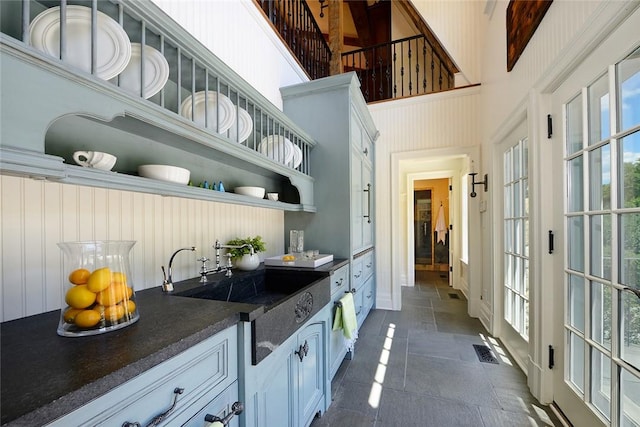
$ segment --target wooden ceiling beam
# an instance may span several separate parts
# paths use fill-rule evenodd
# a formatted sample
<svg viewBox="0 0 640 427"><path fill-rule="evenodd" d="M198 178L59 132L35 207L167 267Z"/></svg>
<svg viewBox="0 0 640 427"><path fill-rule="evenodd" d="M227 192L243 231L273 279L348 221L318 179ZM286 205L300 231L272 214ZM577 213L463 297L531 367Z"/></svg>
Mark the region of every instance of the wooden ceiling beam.
<svg viewBox="0 0 640 427"><path fill-rule="evenodd" d="M344 0L348 5L355 27L359 41L358 45L366 47L374 44L371 32L371 28L367 9L368 5L366 1L358 0Z"/></svg>

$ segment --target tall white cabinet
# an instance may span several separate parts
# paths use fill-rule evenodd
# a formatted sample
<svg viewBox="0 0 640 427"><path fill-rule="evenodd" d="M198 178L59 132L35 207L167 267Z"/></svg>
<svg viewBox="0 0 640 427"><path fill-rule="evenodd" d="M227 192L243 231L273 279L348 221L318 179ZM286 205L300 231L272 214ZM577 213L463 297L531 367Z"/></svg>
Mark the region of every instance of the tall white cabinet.
<svg viewBox="0 0 640 427"><path fill-rule="evenodd" d="M361 92L359 82L355 73L346 73L280 89L282 90L284 113L310 135L317 142L310 163L310 174L314 180L317 213L295 212L285 212L285 230L298 229L305 231L305 249L317 249L322 253L333 254L335 258L345 258L350 260L348 279L344 288L354 293L358 324L362 323L375 303L375 272L374 233L375 215L374 143L378 133ZM331 348L332 358L343 358L345 353ZM331 375L335 373L334 367L339 365L340 359L331 361ZM334 337L331 342L340 342L339 337Z"/></svg>

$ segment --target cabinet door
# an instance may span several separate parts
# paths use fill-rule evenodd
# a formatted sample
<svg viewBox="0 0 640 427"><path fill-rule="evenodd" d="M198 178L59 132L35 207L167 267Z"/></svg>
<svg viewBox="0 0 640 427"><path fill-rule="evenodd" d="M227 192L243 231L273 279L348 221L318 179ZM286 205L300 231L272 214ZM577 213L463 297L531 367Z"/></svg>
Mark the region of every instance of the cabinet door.
<svg viewBox="0 0 640 427"><path fill-rule="evenodd" d="M360 148L355 146L352 149L351 174L351 225L351 254L357 253L363 247L363 202L365 193L363 192L362 171L363 164L360 159L359 154Z"/></svg>
<svg viewBox="0 0 640 427"><path fill-rule="evenodd" d="M362 185L362 240L361 249L365 249L370 247L373 245L374 215L373 217L374 205L373 170L370 164L366 162L362 162L362 177L361 179Z"/></svg>
<svg viewBox="0 0 640 427"><path fill-rule="evenodd" d="M324 343L323 334L324 322L318 322L305 327L298 335L298 353L302 349L304 355L302 359L296 354L294 359L298 364L298 398L300 414L300 426L307 426L313 418L317 411L324 394L324 370L323 355Z"/></svg>
<svg viewBox="0 0 640 427"><path fill-rule="evenodd" d="M262 396L261 402L263 411L261 411L264 416L260 416L260 426L265 427L273 426L292 427L296 425L294 418L294 391L293 387L294 381L294 369L295 365L298 361L292 350L288 355L279 359L278 363L269 367L269 375L262 390L260 392Z"/></svg>

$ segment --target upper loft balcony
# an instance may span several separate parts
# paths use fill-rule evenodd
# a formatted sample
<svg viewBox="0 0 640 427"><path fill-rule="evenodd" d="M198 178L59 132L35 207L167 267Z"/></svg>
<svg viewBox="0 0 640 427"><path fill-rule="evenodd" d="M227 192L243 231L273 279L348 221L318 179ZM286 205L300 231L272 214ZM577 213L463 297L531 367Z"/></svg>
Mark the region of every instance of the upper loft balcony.
<svg viewBox="0 0 640 427"><path fill-rule="evenodd" d="M455 75L459 70L449 55L410 1L368 0L255 0L257 4L308 75L311 80L352 71L357 73L364 98L369 103L445 91L455 87Z"/></svg>

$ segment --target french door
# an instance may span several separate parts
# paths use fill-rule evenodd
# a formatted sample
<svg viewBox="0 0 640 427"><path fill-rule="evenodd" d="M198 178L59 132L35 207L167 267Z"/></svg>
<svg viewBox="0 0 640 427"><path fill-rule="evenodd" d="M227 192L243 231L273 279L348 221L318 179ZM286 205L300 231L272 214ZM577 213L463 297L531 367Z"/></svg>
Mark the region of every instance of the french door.
<svg viewBox="0 0 640 427"><path fill-rule="evenodd" d="M610 45L609 52L595 53L553 95L554 116L563 118L562 144L557 144L555 170L562 170L562 190L552 190L555 200L564 202L556 211L563 230L563 260L558 275L555 298L557 365L554 370L554 400L574 425L604 425L628 427L640 427L640 170L640 47L621 58L615 57Z"/></svg>

